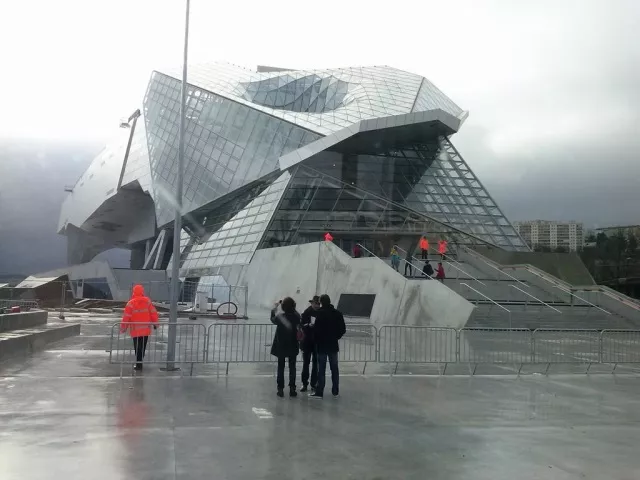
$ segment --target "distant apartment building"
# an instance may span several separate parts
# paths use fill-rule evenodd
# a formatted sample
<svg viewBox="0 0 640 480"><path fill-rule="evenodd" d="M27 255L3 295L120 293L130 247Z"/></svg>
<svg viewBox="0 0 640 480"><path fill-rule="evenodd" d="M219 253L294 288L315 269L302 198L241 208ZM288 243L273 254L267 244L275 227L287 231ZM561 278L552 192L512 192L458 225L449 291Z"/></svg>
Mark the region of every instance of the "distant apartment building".
<svg viewBox="0 0 640 480"><path fill-rule="evenodd" d="M513 226L527 244L533 249L537 247L542 248L546 247L552 250L562 247L570 251L576 251L583 246L584 239L583 228L583 224L574 221L564 222L537 220L531 221L513 222Z"/></svg>

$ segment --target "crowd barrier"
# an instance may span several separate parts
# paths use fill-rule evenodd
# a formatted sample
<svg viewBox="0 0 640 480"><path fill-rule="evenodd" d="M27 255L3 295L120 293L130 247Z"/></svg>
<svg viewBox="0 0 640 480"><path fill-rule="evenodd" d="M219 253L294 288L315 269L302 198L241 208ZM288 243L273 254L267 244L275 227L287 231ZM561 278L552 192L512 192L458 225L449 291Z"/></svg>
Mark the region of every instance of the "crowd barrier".
<svg viewBox="0 0 640 480"><path fill-rule="evenodd" d="M587 373L593 364L613 365L612 373L619 364L640 363L640 330L600 330L461 328L385 325L378 328L374 324L347 324L347 332L339 342L340 349L339 358L341 362L363 363L363 375L369 362L394 365L396 372L400 364L437 364L443 367L442 374L450 364L468 365L472 375L480 364L515 365L519 374L526 364L546 364L546 374L552 364L566 364L585 365ZM270 351L276 328L274 324L228 323L212 323L208 325L188 322L176 324L177 342L175 364L190 364L192 373L194 364L203 363L211 364L226 365L227 374L231 363L275 363ZM110 363L124 364L128 362L135 363L134 345L127 333L120 333L120 324L114 324L111 333ZM157 330L150 338L144 363L167 363L168 323L160 323Z"/></svg>
<svg viewBox="0 0 640 480"><path fill-rule="evenodd" d="M205 363L206 335L206 328L204 324L190 322L173 324L176 330L176 346L173 364L190 366L190 372L192 375L194 363ZM167 364L169 360L167 355L168 351L168 345L169 331L172 325L165 322L159 323L135 323L136 327L149 326L151 331L146 348L146 352L142 362L143 366L147 364ZM109 355L109 363L120 365L120 375L122 376L125 364L132 365L137 362L133 341L128 331L121 332L121 323L113 323L111 329Z"/></svg>
<svg viewBox="0 0 640 480"><path fill-rule="evenodd" d="M18 305L21 309L38 309L39 305L37 300L10 299L0 299L0 308L7 309Z"/></svg>

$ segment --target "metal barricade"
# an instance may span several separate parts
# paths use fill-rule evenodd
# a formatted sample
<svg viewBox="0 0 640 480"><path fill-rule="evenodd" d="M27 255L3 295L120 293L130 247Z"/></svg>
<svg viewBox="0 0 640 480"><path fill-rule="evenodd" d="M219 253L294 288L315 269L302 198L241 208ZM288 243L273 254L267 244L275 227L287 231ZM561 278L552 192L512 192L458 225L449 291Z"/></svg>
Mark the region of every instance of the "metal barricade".
<svg viewBox="0 0 640 480"><path fill-rule="evenodd" d="M208 342L205 361L209 363L227 363L226 374L228 374L229 363L254 363L275 362L276 358L271 356L270 351L276 328L275 324L245 324L215 323L209 326L207 338Z"/></svg>
<svg viewBox="0 0 640 480"><path fill-rule="evenodd" d="M179 364L190 364L190 374L192 374L194 364L205 362L206 330L204 324L191 323L176 323L177 333L175 359L172 363ZM121 323L114 323L111 328L109 356L109 363L121 365L120 375L122 375L125 363L137 363L133 340L127 331L121 332ZM135 323L135 327L149 326L151 331L146 348L146 352L142 364L160 364L167 363L167 343L169 323Z"/></svg>
<svg viewBox="0 0 640 480"><path fill-rule="evenodd" d="M380 328L378 339L378 362L383 363L396 363L396 369L400 363L430 364L431 363L444 364L446 369L446 364L457 362L457 331L453 328L392 325L385 325Z"/></svg>
<svg viewBox="0 0 640 480"><path fill-rule="evenodd" d="M244 324L216 323L209 326L207 337L208 341L205 360L207 363L226 364L226 373L228 374L229 364L236 363L269 363L276 362L276 357L271 356L271 347L277 326L273 324ZM343 362L365 362L363 373L365 372L367 362L376 361L377 331L374 325L368 324L346 324L346 332L339 342L339 360Z"/></svg>
<svg viewBox="0 0 640 480"><path fill-rule="evenodd" d="M377 350L378 332L376 327L372 324L356 323L346 323L346 334L339 340L339 361L343 362L364 363L362 374L366 372L367 362L376 362L377 356Z"/></svg>
<svg viewBox="0 0 640 480"><path fill-rule="evenodd" d="M473 374L476 370L478 364L508 364L519 365L518 374L524 364L531 362L532 354L532 332L528 329L469 328L459 329L459 361L463 363L474 364Z"/></svg>
<svg viewBox="0 0 640 480"><path fill-rule="evenodd" d="M612 374L619 363L640 363L640 331L636 330L602 330L600 337L600 363L613 364Z"/></svg>
<svg viewBox="0 0 640 480"><path fill-rule="evenodd" d="M7 309L18 305L21 309L38 309L39 305L37 300L10 299L0 299L0 308Z"/></svg>
<svg viewBox="0 0 640 480"><path fill-rule="evenodd" d="M533 333L533 356L532 363L547 363L547 372L551 364L566 363L579 364L588 364L587 373L592 363L600 363L600 334L599 330L577 329L536 329Z"/></svg>

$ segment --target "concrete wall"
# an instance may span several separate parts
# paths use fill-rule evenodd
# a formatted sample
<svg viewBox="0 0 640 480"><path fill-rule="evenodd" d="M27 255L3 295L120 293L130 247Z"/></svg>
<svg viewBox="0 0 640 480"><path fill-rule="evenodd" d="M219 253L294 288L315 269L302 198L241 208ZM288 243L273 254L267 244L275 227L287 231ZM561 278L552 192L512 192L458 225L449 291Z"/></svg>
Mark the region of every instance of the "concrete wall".
<svg viewBox="0 0 640 480"><path fill-rule="evenodd" d="M4 332L14 330L24 329L46 324L48 315L47 311L32 311L28 312L25 312L9 314L4 314L0 315L0 332Z"/></svg>
<svg viewBox="0 0 640 480"><path fill-rule="evenodd" d="M296 302L300 310L306 308L308 301L316 292L317 287L319 243L314 243L259 250L255 253L250 263L243 271L238 280L238 285L247 285L249 293L249 305L266 308L272 307L275 302L287 296L292 297Z"/></svg>
<svg viewBox="0 0 640 480"><path fill-rule="evenodd" d="M249 287L249 302L250 306L269 307L276 301L285 296L293 296L301 309L306 308L308 300L314 295L328 294L336 305L341 294L376 294L370 320L374 325L395 324L463 327L473 310L473 305L440 282L428 280L409 280L376 258L353 259L331 242L319 242L309 244L258 250L254 256L241 281Z"/></svg>
<svg viewBox="0 0 640 480"><path fill-rule="evenodd" d="M484 256L502 265L516 265L529 264L553 276L573 285L594 285L595 283L588 270L580 258L576 253L555 253L533 252L513 252L491 247L481 247L479 246L474 249Z"/></svg>

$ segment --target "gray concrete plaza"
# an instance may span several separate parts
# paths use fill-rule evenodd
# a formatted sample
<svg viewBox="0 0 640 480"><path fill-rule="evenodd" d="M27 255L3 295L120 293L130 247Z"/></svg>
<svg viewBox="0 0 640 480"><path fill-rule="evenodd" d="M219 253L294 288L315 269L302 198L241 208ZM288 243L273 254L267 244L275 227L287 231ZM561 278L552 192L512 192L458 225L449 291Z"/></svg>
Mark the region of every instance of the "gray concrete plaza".
<svg viewBox="0 0 640 480"><path fill-rule="evenodd" d="M85 377L41 378L24 374L0 379L0 413L3 425L0 442L0 479L80 478L103 479L343 479L520 479L639 478L640 462L638 456L640 407L638 378L613 376L511 377L343 377L341 397L313 400L307 397L277 399L272 377L210 377L160 378L156 376L131 378Z"/></svg>
<svg viewBox="0 0 640 480"><path fill-rule="evenodd" d="M200 368L194 377L163 373L157 365L148 365L140 376L119 378L119 365L107 365L105 328L115 320L111 318L80 317L83 324L81 336L62 341L32 356L0 363L0 476L3 480L60 478L123 479L431 479L634 479L640 477L640 458L636 454L640 440L640 381L636 375L466 376L361 376L345 364L340 397L313 400L304 395L294 398L276 398L272 364L232 369L230 377L216 377L212 369Z"/></svg>

